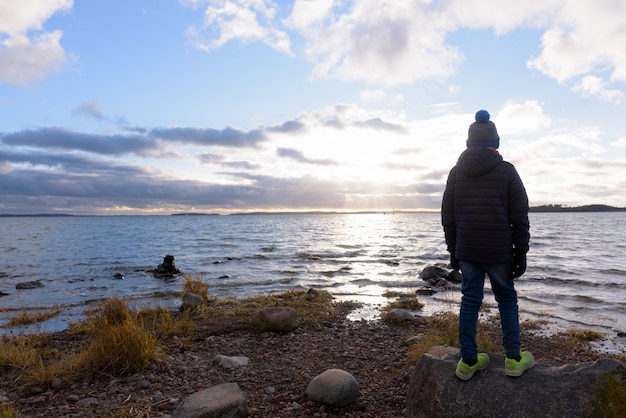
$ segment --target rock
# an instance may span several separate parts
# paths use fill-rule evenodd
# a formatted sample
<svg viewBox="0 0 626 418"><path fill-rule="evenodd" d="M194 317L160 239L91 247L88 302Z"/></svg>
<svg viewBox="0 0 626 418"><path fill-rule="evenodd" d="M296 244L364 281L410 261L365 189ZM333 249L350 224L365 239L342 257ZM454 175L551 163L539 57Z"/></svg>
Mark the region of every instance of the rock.
<svg viewBox="0 0 626 418"><path fill-rule="evenodd" d="M416 290L415 294L426 296L432 296L432 295L437 292L434 290L429 286L424 286L421 288Z"/></svg>
<svg viewBox="0 0 626 418"><path fill-rule="evenodd" d="M390 310L387 315L388 319L395 321L402 322L409 321L413 319L413 314L409 311L405 309L393 308L395 309Z"/></svg>
<svg viewBox="0 0 626 418"><path fill-rule="evenodd" d="M243 356L226 356L217 354L214 358L213 362L218 365L224 368L234 368L238 367L247 366L250 358Z"/></svg>
<svg viewBox="0 0 626 418"><path fill-rule="evenodd" d="M460 271L456 270L452 270L447 276L446 278L449 282L456 283L462 283L462 275Z"/></svg>
<svg viewBox="0 0 626 418"><path fill-rule="evenodd" d="M626 364L612 359L601 359L595 362L557 367L538 364L518 378L507 377L504 373L504 356L490 353L490 364L487 369L480 371L469 381L460 381L454 373L459 358L458 349L448 347L436 346L425 354L415 368L410 378L405 418L429 417L463 417L467 416L494 417L587 417L616 416L621 412L614 409L623 406L624 392L626 388Z"/></svg>
<svg viewBox="0 0 626 418"><path fill-rule="evenodd" d="M124 275L122 273L116 272L113 276L114 278L122 280L124 279Z"/></svg>
<svg viewBox="0 0 626 418"><path fill-rule="evenodd" d="M174 418L216 418L227 417L231 418L240 417L244 417L248 415L247 398L236 383L223 383L197 392L184 399L176 408L171 417Z"/></svg>
<svg viewBox="0 0 626 418"><path fill-rule="evenodd" d="M81 398L77 395L75 394L71 394L66 397L66 401L71 403L75 403L79 401L80 399Z"/></svg>
<svg viewBox="0 0 626 418"><path fill-rule="evenodd" d="M17 283L15 286L16 289L33 289L37 288L44 287L44 283L39 280L34 280L36 281L32 281Z"/></svg>
<svg viewBox="0 0 626 418"><path fill-rule="evenodd" d="M329 369L313 378L307 387L306 392L307 396L313 401L336 407L344 407L354 403L360 394L359 384L353 375L341 369Z"/></svg>
<svg viewBox="0 0 626 418"><path fill-rule="evenodd" d="M424 280L429 281L438 279L443 278L447 278L448 272L440 267L434 266L428 266L419 273L419 277Z"/></svg>
<svg viewBox="0 0 626 418"><path fill-rule="evenodd" d="M81 399L76 402L76 405L82 407L92 407L98 405L98 401L96 398L92 397L88 397Z"/></svg>
<svg viewBox="0 0 626 418"><path fill-rule="evenodd" d="M182 305L181 307L183 310L193 308L204 305L205 303L204 299L199 295L189 292L185 292L182 296Z"/></svg>
<svg viewBox="0 0 626 418"><path fill-rule="evenodd" d="M5 296L11 295L10 294L3 291L0 291L0 297Z"/></svg>
<svg viewBox="0 0 626 418"><path fill-rule="evenodd" d="M288 307L267 307L259 310L255 313L254 322L259 331L286 332L293 331L297 326L297 312L294 308Z"/></svg>

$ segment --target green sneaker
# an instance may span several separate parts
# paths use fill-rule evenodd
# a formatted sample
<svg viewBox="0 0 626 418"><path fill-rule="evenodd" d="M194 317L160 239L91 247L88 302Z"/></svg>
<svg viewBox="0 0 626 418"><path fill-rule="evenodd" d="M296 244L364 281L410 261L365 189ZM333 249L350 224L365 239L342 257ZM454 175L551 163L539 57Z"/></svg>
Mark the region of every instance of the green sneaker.
<svg viewBox="0 0 626 418"><path fill-rule="evenodd" d="M458 378L465 381L472 378L476 371L486 369L488 365L490 360L488 354L484 353L477 353L477 362L472 367L463 362L462 357L459 361L455 373Z"/></svg>
<svg viewBox="0 0 626 418"><path fill-rule="evenodd" d="M535 366L535 361L533 356L529 351L524 351L520 353L521 358L519 362L513 359L507 357L505 361L505 375L513 377L518 377L522 375L525 371Z"/></svg>

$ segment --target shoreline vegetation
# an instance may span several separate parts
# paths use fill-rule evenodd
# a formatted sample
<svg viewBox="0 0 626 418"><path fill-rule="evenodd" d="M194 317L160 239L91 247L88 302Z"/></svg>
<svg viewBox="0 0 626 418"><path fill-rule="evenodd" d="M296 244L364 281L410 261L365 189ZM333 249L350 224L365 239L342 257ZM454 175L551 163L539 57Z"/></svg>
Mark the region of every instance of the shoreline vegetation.
<svg viewBox="0 0 626 418"><path fill-rule="evenodd" d="M458 316L450 312L429 317L413 316L409 319L393 315L394 308L416 312L422 306L416 295L389 295L392 301L383 309L380 320L347 320L347 315L361 305L356 302L336 302L330 293L312 289L291 291L242 299L210 297L206 283L187 277L181 292L199 296L204 302L192 308L171 310L158 307L131 310L123 299L111 299L87 310L85 320L71 324L67 331L48 334L4 336L0 340L0 418L61 416L88 417L103 416L118 418L168 416L184 398L206 387L234 381L247 393L250 417L293 417L297 416L344 417L402 417L411 369L428 349L436 345L458 346ZM626 362L626 356L603 354L592 349L589 342L601 340L602 334L589 330L569 330L550 336L541 336L542 321L523 321L522 342L539 362L556 366L594 361L606 357ZM308 400L304 392L310 379L329 368L340 368L354 374L361 387L361 395L354 404L344 408L333 408ZM259 308L287 306L297 310L298 326L293 332L265 332L254 319ZM498 317L485 305L485 319L480 320L478 336L479 349L501 354L501 336ZM250 366L226 370L213 362L216 355L249 357Z"/></svg>
<svg viewBox="0 0 626 418"><path fill-rule="evenodd" d="M436 213L439 211L423 211L397 210L393 209L390 211L298 211L263 211L239 212L226 214L197 212L187 212L175 213L168 215L77 215L62 213L19 214L0 214L0 218L3 217L71 217L94 216L212 216L255 215L318 215L341 214L395 214L418 213ZM530 206L530 212L540 213L551 212L622 212L626 211L626 207L617 207L601 204L593 204L578 206L571 206L559 204L545 204L547 205Z"/></svg>

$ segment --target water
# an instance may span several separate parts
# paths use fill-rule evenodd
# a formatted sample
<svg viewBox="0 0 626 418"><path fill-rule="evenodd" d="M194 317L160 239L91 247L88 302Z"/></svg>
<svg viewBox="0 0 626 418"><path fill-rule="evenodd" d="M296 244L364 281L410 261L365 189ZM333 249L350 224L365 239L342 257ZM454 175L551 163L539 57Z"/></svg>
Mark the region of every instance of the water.
<svg viewBox="0 0 626 418"><path fill-rule="evenodd" d="M161 304L177 308L184 277L168 281L155 278L147 272L161 262L165 253L174 255L179 269L195 279L208 283L210 295L243 297L309 287L328 290L339 300L357 300L365 303L365 309L355 315L372 316L389 301L384 295L387 290L410 294L426 284L419 277L419 272L430 265L445 266L448 260L438 213L413 214L235 215L224 216L0 217L0 290L10 295L0 297L0 326L19 313L54 308L62 314L49 321L16 331L52 332L65 328L68 321L78 320L88 303L113 297L131 298L139 305ZM522 318L546 319L560 329L584 328L601 330L619 345L625 342L617 333L626 331L626 243L626 212L616 213L531 213L531 251L528 257L528 271L517 283ZM430 296L421 296L425 315L447 310L458 311L459 287ZM45 287L27 290L15 290L16 283L41 280ZM486 300L496 307L488 290ZM117 273L124 275L123 281L113 276Z"/></svg>

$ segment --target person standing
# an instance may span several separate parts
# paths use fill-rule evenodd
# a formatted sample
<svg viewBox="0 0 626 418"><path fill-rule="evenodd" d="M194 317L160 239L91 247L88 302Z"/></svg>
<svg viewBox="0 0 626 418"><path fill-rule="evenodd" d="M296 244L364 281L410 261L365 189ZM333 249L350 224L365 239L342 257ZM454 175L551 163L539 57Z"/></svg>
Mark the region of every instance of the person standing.
<svg viewBox="0 0 626 418"><path fill-rule="evenodd" d="M462 380L470 380L476 371L485 369L489 363L488 353L479 353L476 344L476 333L479 310L483 301L485 274L489 277L500 315L502 338L505 355L505 375L515 377L520 376L535 364L532 354L521 350L518 300L513 280L523 275L526 269L526 255L529 249L530 230L528 197L521 178L513 165L505 161L498 151L500 140L495 126L486 110L479 110L475 115L475 122L470 125L465 149L449 173L442 201L442 223L451 266L455 271L460 269L462 277L462 295L459 318L460 359L455 374Z"/></svg>

